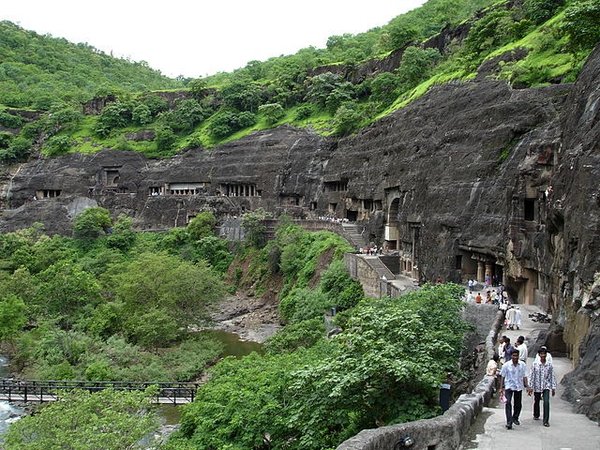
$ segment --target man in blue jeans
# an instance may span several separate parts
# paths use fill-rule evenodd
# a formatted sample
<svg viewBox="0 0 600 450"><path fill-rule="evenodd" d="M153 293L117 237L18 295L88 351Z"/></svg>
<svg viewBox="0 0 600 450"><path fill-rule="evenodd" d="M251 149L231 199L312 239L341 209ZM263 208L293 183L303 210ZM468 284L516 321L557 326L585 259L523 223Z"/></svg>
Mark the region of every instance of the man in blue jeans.
<svg viewBox="0 0 600 450"><path fill-rule="evenodd" d="M524 388L529 388L527 378L527 371L526 364L519 359L519 350L513 349L510 362L506 362L502 367L500 375L500 394L504 393L506 398L505 411L507 423L506 428L510 430L513 424L520 426L519 417L522 407L522 394Z"/></svg>

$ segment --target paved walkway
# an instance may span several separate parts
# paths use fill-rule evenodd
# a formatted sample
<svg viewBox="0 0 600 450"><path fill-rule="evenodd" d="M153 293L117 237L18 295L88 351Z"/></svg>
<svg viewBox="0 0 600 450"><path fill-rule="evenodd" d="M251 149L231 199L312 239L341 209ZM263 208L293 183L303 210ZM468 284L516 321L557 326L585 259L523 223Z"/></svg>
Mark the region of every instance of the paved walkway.
<svg viewBox="0 0 600 450"><path fill-rule="evenodd" d="M505 425L504 405L498 403L497 398L491 400L489 407L485 407L471 428L470 436L462 448L467 449L482 449L505 450L509 449L538 450L600 450L600 426L583 415L574 413L571 404L561 398L563 390L560 381L564 375L572 370L571 360L552 356L559 383L555 397L551 397L550 412L550 428L543 427L542 421L534 421L532 415L533 398L523 394L523 408L520 419L521 426L513 425L513 430L506 430ZM519 335L525 336L532 344L540 330L546 328L548 324L539 324L531 321L528 317L528 313L540 310L536 306L518 305L523 313L523 326L521 330L502 330L502 334L507 335L513 344ZM530 354L527 367L531 367L535 355Z"/></svg>

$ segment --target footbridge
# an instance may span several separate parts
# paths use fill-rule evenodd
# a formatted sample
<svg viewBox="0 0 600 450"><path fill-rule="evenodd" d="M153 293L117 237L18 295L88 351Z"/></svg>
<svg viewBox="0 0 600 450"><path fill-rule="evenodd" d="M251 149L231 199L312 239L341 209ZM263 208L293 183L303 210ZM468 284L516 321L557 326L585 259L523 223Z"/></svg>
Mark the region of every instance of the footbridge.
<svg viewBox="0 0 600 450"><path fill-rule="evenodd" d="M200 383L162 382L148 382L76 381L30 380L0 379L0 400L12 402L50 402L59 400L64 393L75 389L80 389L95 392L110 388L119 391L140 391L152 386L157 386L157 392L152 399L154 404L170 404L177 405L193 402Z"/></svg>

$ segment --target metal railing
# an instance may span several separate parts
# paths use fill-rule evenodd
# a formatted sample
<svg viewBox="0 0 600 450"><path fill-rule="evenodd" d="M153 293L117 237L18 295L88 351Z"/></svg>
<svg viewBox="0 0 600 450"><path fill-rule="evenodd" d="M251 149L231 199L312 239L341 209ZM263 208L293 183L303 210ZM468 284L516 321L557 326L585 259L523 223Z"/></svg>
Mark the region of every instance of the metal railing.
<svg viewBox="0 0 600 450"><path fill-rule="evenodd" d="M87 381L26 380L25 380L0 379L0 400L5 400L11 402L48 402L58 400L62 392L80 389L95 392L110 388L121 391L140 391L152 386L157 386L157 391L153 398L153 403L168 404L181 404L193 402L200 383L168 382L135 382L101 381L97 382Z"/></svg>

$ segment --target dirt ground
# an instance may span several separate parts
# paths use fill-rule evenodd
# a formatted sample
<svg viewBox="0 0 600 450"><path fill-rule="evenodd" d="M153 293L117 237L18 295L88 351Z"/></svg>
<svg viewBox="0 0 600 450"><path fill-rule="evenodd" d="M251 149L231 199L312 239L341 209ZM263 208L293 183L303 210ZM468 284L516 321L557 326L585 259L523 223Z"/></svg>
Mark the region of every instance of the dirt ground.
<svg viewBox="0 0 600 450"><path fill-rule="evenodd" d="M247 340L261 343L274 334L281 328L278 313L277 301L275 293L268 292L261 297L253 297L241 294L232 295L217 304L215 304L211 313L211 318L215 323L215 328L230 332L235 333L243 340Z"/></svg>

